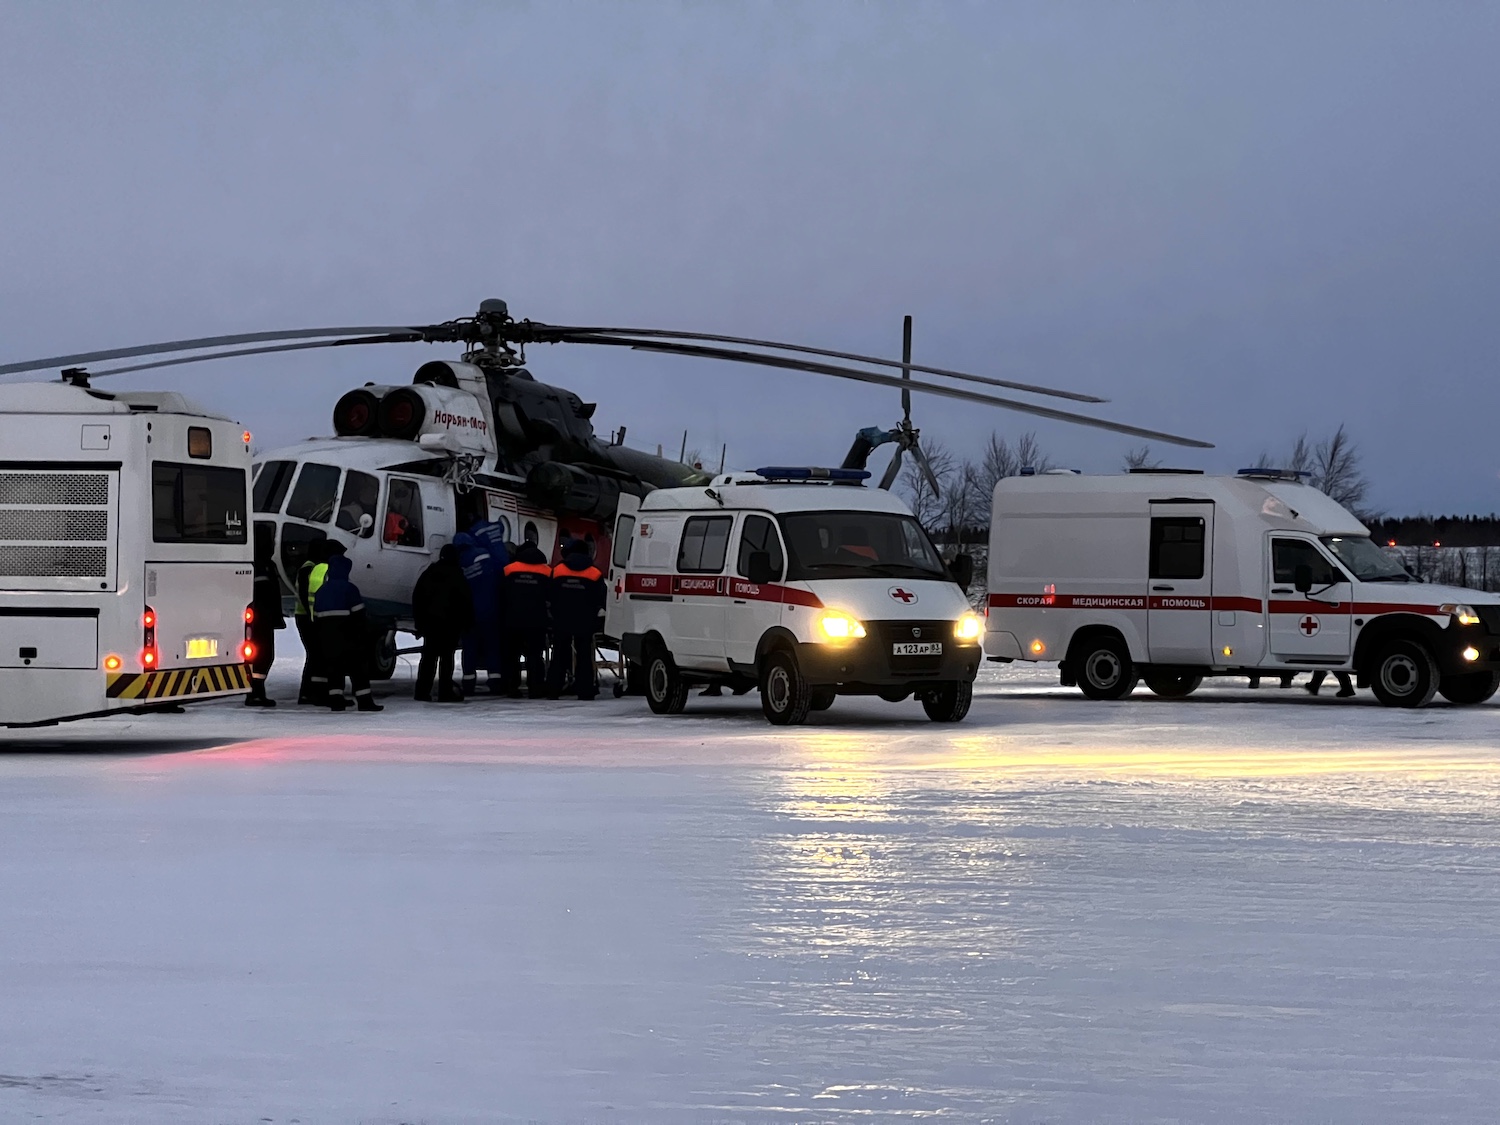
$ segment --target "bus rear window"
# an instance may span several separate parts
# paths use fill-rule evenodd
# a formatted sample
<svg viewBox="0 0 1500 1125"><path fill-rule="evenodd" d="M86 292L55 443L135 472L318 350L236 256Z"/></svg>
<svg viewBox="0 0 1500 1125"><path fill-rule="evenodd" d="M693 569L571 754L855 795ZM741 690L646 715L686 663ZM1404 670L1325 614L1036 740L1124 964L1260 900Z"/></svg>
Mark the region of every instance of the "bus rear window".
<svg viewBox="0 0 1500 1125"><path fill-rule="evenodd" d="M241 469L157 462L152 466L153 540L158 543L243 544L248 542L246 473Z"/></svg>

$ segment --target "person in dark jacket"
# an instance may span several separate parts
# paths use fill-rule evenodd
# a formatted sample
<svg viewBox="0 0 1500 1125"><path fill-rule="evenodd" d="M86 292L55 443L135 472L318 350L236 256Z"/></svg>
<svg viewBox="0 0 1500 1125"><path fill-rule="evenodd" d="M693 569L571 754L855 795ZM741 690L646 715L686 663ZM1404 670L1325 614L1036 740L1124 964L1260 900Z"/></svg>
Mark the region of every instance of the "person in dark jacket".
<svg viewBox="0 0 1500 1125"><path fill-rule="evenodd" d="M344 553L337 553L327 563L327 576L314 597L313 620L321 657L328 674L328 707L341 712L346 706L342 685L346 677L350 680L358 709L362 711L380 711L384 708L374 701L366 669L367 628L364 602L357 586L348 579L353 565Z"/></svg>
<svg viewBox="0 0 1500 1125"><path fill-rule="evenodd" d="M245 701L247 706L274 707L276 702L267 696L265 688L266 679L275 658L275 631L285 628L280 589L281 585L274 564L275 528L270 523L257 522L254 527L255 547L253 590L249 626L249 640L252 646L250 692Z"/></svg>
<svg viewBox="0 0 1500 1125"><path fill-rule="evenodd" d="M520 659L525 660L527 693L534 699L546 694L543 654L548 628L548 600L551 584L551 567L535 544L528 542L519 547L513 560L504 570L504 601L502 615L505 628L505 689L512 698L520 698Z"/></svg>
<svg viewBox="0 0 1500 1125"><path fill-rule="evenodd" d="M453 544L457 549L462 572L469 585L473 609L473 623L463 639L463 688L465 695L471 695L476 689L479 669L484 669L488 688L492 694L501 694L503 671L500 656L500 571L495 568L489 552L468 533L460 533L454 537Z"/></svg>
<svg viewBox="0 0 1500 1125"><path fill-rule="evenodd" d="M551 582L552 652L548 683L548 697L555 698L561 693L570 663L573 671L573 686L578 698L585 701L594 699L597 694L594 658L594 638L599 626L599 618L606 605L606 593L602 572L594 566L586 545L578 540L572 540L563 548L563 560L552 569Z"/></svg>
<svg viewBox="0 0 1500 1125"><path fill-rule="evenodd" d="M474 608L471 590L460 563L459 549L453 544L446 544L440 551L439 559L423 571L414 587L412 604L415 627L423 642L415 689L415 699L426 702L432 701L433 682L437 677L437 702L463 702L463 697L453 680L455 651L474 623Z"/></svg>
<svg viewBox="0 0 1500 1125"><path fill-rule="evenodd" d="M482 518L475 521L469 529L468 533L476 542L487 550L498 573L502 573L510 561L510 551L505 539L505 529L499 523Z"/></svg>
<svg viewBox="0 0 1500 1125"><path fill-rule="evenodd" d="M324 705L327 701L327 674L320 657L317 633L313 626L312 610L313 600L326 575L328 562L335 550L342 552L345 548L337 542L324 539L310 543L307 555L295 578L295 624L304 649L304 660L298 704Z"/></svg>

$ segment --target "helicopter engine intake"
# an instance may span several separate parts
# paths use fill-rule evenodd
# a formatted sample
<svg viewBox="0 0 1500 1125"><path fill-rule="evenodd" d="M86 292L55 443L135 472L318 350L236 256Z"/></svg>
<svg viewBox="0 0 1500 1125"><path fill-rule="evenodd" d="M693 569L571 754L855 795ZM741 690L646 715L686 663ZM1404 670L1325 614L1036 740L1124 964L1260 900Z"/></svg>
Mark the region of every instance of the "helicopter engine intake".
<svg viewBox="0 0 1500 1125"><path fill-rule="evenodd" d="M368 384L363 387L345 393L336 403L333 414L334 432L341 437L354 436L369 437L379 435L379 406L381 399L394 388L387 385Z"/></svg>
<svg viewBox="0 0 1500 1125"><path fill-rule="evenodd" d="M491 453L494 448L492 434L482 406L472 393L438 385L420 385L394 388L379 399L378 430L383 437L416 441L428 435L445 435L465 451L480 454Z"/></svg>

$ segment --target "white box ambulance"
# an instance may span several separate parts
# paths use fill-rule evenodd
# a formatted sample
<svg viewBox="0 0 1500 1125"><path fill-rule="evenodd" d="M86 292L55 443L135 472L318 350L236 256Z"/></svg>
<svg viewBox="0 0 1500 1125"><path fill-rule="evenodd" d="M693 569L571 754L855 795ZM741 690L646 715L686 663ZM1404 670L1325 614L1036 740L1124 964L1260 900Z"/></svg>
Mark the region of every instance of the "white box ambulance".
<svg viewBox="0 0 1500 1125"><path fill-rule="evenodd" d="M1438 692L1455 704L1483 703L1500 686L1500 596L1421 582L1369 538L1369 531L1355 516L1294 474L1249 469L1234 478L1158 470L1108 477L1055 473L1005 479L994 488L985 651L991 660L1060 661L1061 681L1095 700L1128 696L1140 678L1158 695L1181 698L1196 689L1204 677L1349 670L1387 706L1421 707Z"/></svg>
<svg viewBox="0 0 1500 1125"><path fill-rule="evenodd" d="M774 725L801 723L812 710L826 710L837 695L875 695L893 703L915 695L935 722L956 722L966 716L981 655L982 618L971 610L964 591L973 567L966 555L948 567L905 504L888 492L863 487L864 470L767 468L719 476L707 487L656 490L619 516L606 627L641 680L650 708L659 715L681 712L693 684L722 684L738 691L759 687L764 714Z"/></svg>

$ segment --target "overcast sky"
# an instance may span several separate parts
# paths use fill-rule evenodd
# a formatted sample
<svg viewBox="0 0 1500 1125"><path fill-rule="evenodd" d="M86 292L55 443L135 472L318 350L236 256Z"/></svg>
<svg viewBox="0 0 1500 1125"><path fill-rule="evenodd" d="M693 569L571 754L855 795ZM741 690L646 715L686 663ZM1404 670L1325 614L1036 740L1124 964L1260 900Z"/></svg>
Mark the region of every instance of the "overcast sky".
<svg viewBox="0 0 1500 1125"><path fill-rule="evenodd" d="M1500 509L1500 323L1493 309L1500 292L1500 7L1475 4L398 4L52 3L0 1L0 360L215 332L443 320L500 295L518 317L762 335L896 355L902 313L913 313L918 360L1098 393L1113 399L1097 413L1216 441L1210 453L1159 451L1172 463L1224 472L1345 422L1363 450L1375 507L1394 512ZM895 392L702 361L562 348L534 349L531 370L598 402L597 429L628 425L631 445L729 447L730 465L838 461L856 428L899 418ZM402 383L420 361L452 350L395 345L336 356L273 357L122 378L121 385L181 388L246 423L262 448L326 431L340 391L367 380ZM1061 464L1116 472L1130 439L927 397L915 409L925 434L974 453L992 429L1014 436L1032 427Z"/></svg>

